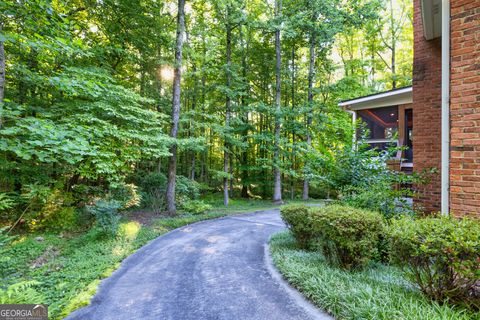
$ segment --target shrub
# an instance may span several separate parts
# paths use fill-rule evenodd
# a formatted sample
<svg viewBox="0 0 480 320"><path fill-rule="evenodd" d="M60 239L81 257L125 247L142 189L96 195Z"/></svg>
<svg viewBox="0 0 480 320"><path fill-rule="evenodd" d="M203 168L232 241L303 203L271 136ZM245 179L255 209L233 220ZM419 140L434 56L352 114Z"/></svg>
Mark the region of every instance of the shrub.
<svg viewBox="0 0 480 320"><path fill-rule="evenodd" d="M455 303L461 303L480 308L480 298L478 289L474 287L480 282L480 222L470 219L456 219L452 217L443 217L434 216L416 220L406 217L393 222L388 232L390 248L391 261L402 267L409 279L417 284L425 294L437 301L449 301Z"/></svg>
<svg viewBox="0 0 480 320"><path fill-rule="evenodd" d="M317 234L313 228L313 225L311 219L311 213L310 208L304 205L289 205L281 208L281 216L283 220L297 241L297 242L301 248L308 248L311 241Z"/></svg>
<svg viewBox="0 0 480 320"><path fill-rule="evenodd" d="M140 171L135 180L140 189L141 197L141 206L145 208L150 208L156 212L160 212L164 208L165 200L165 195L167 178L163 173L157 172L149 172L149 173Z"/></svg>
<svg viewBox="0 0 480 320"><path fill-rule="evenodd" d="M354 269L363 267L377 254L378 240L383 231L383 218L379 213L371 211L344 206L336 205L333 205L320 208L312 208L312 218L313 230L317 231L316 243L330 264L347 269Z"/></svg>
<svg viewBox="0 0 480 320"><path fill-rule="evenodd" d="M77 218L76 208L74 205L75 200L71 192L66 192L59 188L50 188L45 186L31 185L24 189L24 193L22 196L27 202L25 218L28 226L31 230L47 230L51 231L70 230L76 226Z"/></svg>
<svg viewBox="0 0 480 320"><path fill-rule="evenodd" d="M182 209L186 212L193 214L201 214L206 212L207 211L212 209L212 206L200 200L189 200L182 202L180 205Z"/></svg>
<svg viewBox="0 0 480 320"><path fill-rule="evenodd" d="M105 201L107 200L97 200L94 205L86 207L87 211L91 213L96 219L98 227L104 232L110 235L114 235L117 232L120 219L120 215L118 213L118 209L121 208L121 203L117 201L113 200Z"/></svg>
<svg viewBox="0 0 480 320"><path fill-rule="evenodd" d="M114 200L118 201L123 209L126 209L139 206L141 202L141 196L138 192L136 184L115 183L110 185L109 189L110 197Z"/></svg>
<svg viewBox="0 0 480 320"><path fill-rule="evenodd" d="M176 197L178 202L185 201L183 200L190 199L196 199L199 197L200 193L200 185L199 183L184 176L177 176L176 181Z"/></svg>

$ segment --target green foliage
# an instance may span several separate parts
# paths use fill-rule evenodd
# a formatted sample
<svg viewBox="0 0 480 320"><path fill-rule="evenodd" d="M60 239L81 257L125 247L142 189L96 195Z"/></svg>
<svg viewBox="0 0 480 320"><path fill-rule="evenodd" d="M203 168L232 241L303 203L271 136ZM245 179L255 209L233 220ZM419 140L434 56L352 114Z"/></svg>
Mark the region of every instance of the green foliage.
<svg viewBox="0 0 480 320"><path fill-rule="evenodd" d="M181 176L177 176L176 183L176 194L177 202L180 203L188 199L196 199L199 197L200 193L200 184L197 182L187 178L188 177Z"/></svg>
<svg viewBox="0 0 480 320"><path fill-rule="evenodd" d="M312 214L311 209L304 205L289 205L281 208L281 216L283 220L298 242L299 246L303 248L308 248L312 240L318 235L317 230L314 229L312 221Z"/></svg>
<svg viewBox="0 0 480 320"><path fill-rule="evenodd" d="M332 265L347 269L360 269L366 266L376 254L378 245L379 238L383 231L383 218L379 213L345 206L332 205L321 208L312 209L312 224L313 228L317 233L316 244L326 258Z"/></svg>
<svg viewBox="0 0 480 320"><path fill-rule="evenodd" d="M2 212L6 211L14 206L14 201L8 194L4 193L0 193L0 212Z"/></svg>
<svg viewBox="0 0 480 320"><path fill-rule="evenodd" d="M9 286L5 289L0 288L0 304L23 304L40 303L44 298L34 287L41 284L37 281L32 280L30 281L23 281L13 284Z"/></svg>
<svg viewBox="0 0 480 320"><path fill-rule="evenodd" d="M212 209L212 206L200 200L187 200L185 201L180 203L180 208L181 206L182 210L188 213L195 214L202 214Z"/></svg>
<svg viewBox="0 0 480 320"><path fill-rule="evenodd" d="M406 217L393 221L389 231L390 252L392 261L396 264L402 266L410 280L419 286L424 293L433 299L440 302L462 303L480 310L480 296L476 287L480 278L480 225L479 221L467 218L459 219L452 217L440 217L434 216L416 220Z"/></svg>
<svg viewBox="0 0 480 320"><path fill-rule="evenodd" d="M139 187L139 191L142 199L141 206L145 208L149 208L156 212L160 212L163 210L165 203L165 197L167 178L163 173L155 171L156 172L151 172L139 171L132 178Z"/></svg>
<svg viewBox="0 0 480 320"><path fill-rule="evenodd" d="M140 194L139 194L137 186L133 184L118 183L110 184L110 191L109 198L118 201L121 205L121 209L126 209L134 207L138 207L140 204L142 199Z"/></svg>
<svg viewBox="0 0 480 320"><path fill-rule="evenodd" d="M109 235L115 235L118 229L119 222L121 217L118 212L122 205L119 201L113 200L98 200L91 206L86 207L87 211L91 213L95 218L97 222L98 227L105 233Z"/></svg>
<svg viewBox="0 0 480 320"><path fill-rule="evenodd" d="M432 301L423 295L420 290L404 279L401 271L395 267L378 264L357 272L352 272L334 267L327 263L322 254L318 252L305 251L298 248L296 240L289 232L283 232L272 236L269 247L273 262L287 281L319 308L327 311L337 319L377 319L390 320L395 319L410 320L431 319L454 320L478 320L478 313Z"/></svg>
<svg viewBox="0 0 480 320"><path fill-rule="evenodd" d="M346 206L334 205L322 207L308 207L304 205L291 205L281 208L281 215L300 247L305 249L320 250L331 264L347 269L359 269L365 267L371 259L378 256L379 241L383 231L383 219L381 215L375 212Z"/></svg>
<svg viewBox="0 0 480 320"><path fill-rule="evenodd" d="M16 237L15 235L11 235L7 232L10 230L10 226L0 227L0 250L4 247L6 246L13 241Z"/></svg>

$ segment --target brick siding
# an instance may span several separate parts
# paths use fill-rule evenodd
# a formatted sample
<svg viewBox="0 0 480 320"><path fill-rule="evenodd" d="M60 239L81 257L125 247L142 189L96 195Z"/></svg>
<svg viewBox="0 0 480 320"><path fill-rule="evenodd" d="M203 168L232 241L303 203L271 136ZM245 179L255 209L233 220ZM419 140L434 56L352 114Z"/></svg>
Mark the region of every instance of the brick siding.
<svg viewBox="0 0 480 320"><path fill-rule="evenodd" d="M414 0L414 54L413 77L413 134L414 170L421 173L423 169L437 168L440 172L441 158L441 39L436 39L428 41L424 38L420 0ZM440 178L440 173L432 176L431 182L425 186L417 186L419 197L414 204L430 212L435 212L440 210L441 187Z"/></svg>
<svg viewBox="0 0 480 320"><path fill-rule="evenodd" d="M456 215L474 215L480 218L480 0L457 0L451 2L451 103L450 107L451 125L450 203L450 211Z"/></svg>

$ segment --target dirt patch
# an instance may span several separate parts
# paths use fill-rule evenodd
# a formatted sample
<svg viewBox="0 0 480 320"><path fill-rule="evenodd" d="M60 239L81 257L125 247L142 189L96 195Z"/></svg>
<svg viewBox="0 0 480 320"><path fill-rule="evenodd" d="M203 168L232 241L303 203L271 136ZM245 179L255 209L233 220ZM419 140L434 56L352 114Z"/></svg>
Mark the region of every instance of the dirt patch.
<svg viewBox="0 0 480 320"><path fill-rule="evenodd" d="M152 211L148 211L144 210L146 211L136 211L128 213L126 216L129 220L138 222L140 224L144 226L151 226L154 220L156 219L170 217L165 213L156 213Z"/></svg>
<svg viewBox="0 0 480 320"><path fill-rule="evenodd" d="M60 250L57 248L53 246L48 246L42 254L34 260L32 262L30 265L30 268L35 269L35 268L39 268L46 264L60 254Z"/></svg>

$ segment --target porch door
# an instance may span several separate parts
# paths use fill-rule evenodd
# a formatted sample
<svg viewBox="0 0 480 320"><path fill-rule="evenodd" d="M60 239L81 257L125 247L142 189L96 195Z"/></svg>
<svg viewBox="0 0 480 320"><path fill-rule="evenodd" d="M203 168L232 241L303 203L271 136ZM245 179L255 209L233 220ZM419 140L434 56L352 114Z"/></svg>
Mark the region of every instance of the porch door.
<svg viewBox="0 0 480 320"><path fill-rule="evenodd" d="M408 163L413 163L413 109L405 109L405 141L404 145L408 147L408 148L405 152L404 156L406 160L404 161Z"/></svg>

